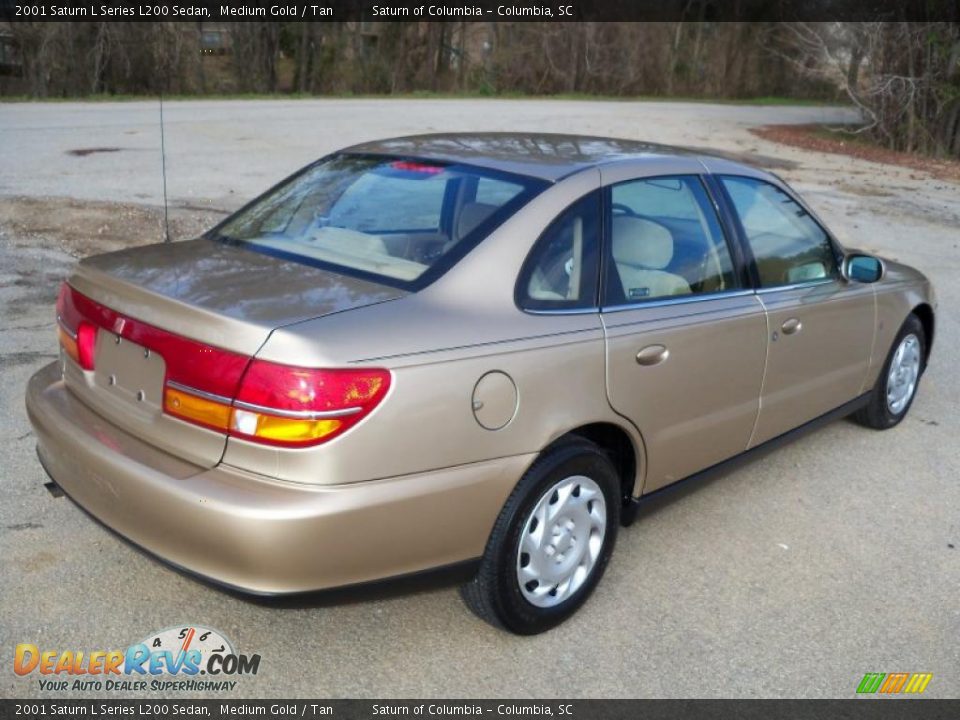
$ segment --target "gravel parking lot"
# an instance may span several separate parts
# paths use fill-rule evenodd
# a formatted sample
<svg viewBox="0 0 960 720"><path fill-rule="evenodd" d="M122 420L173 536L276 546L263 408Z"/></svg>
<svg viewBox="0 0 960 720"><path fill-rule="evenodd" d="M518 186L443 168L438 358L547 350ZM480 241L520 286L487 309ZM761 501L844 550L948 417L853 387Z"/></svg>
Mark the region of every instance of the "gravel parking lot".
<svg viewBox="0 0 960 720"><path fill-rule="evenodd" d="M86 650L123 648L162 628L196 623L221 630L241 652L261 654L261 669L226 697L304 696L459 697L850 697L865 672L933 672L926 697L960 697L960 377L956 362L960 345L960 186L913 170L775 145L749 134L750 126L851 120L849 109L823 107L756 107L683 103L360 99L344 100L170 102L165 107L168 184L175 237L189 236L308 161L340 146L387 135L456 130L540 130L610 135L711 148L771 167L799 189L848 246L872 250L913 264L934 279L940 302L934 358L907 421L885 434L840 421L720 479L681 491L649 508L621 537L607 576L585 609L558 630L527 640L494 631L465 611L454 587L383 588L292 605L249 603L182 576L121 543L66 500L48 495L22 402L27 377L55 356L53 306L58 283L79 256L160 239L162 190L157 103L0 104L0 588L0 650L8 660L0 677L0 696L63 697L11 672L14 644L32 641L42 648Z"/></svg>

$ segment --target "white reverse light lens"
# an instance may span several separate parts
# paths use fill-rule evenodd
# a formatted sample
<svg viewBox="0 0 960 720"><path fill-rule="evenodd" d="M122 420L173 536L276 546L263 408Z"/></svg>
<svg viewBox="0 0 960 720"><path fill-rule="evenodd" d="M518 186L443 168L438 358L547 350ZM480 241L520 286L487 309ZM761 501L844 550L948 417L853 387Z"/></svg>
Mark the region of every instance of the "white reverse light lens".
<svg viewBox="0 0 960 720"><path fill-rule="evenodd" d="M233 428L242 433L249 435L253 435L256 433L259 414L256 413L238 409L235 408L233 412Z"/></svg>

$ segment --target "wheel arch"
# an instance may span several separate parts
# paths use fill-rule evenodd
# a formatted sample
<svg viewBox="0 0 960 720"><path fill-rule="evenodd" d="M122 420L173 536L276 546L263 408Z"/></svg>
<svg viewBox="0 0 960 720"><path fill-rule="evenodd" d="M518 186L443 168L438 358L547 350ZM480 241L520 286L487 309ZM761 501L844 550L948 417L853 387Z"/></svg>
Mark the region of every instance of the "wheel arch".
<svg viewBox="0 0 960 720"><path fill-rule="evenodd" d="M928 362L933 344L935 329L935 318L933 309L928 303L921 303L912 310L912 314L918 317L923 327L926 343L925 342L924 366Z"/></svg>
<svg viewBox="0 0 960 720"><path fill-rule="evenodd" d="M595 422L573 428L555 440L552 445L573 437L583 438L596 445L610 457L620 477L622 498L625 504L634 498L634 490L643 467L643 457L642 450L628 431L620 425L610 422Z"/></svg>

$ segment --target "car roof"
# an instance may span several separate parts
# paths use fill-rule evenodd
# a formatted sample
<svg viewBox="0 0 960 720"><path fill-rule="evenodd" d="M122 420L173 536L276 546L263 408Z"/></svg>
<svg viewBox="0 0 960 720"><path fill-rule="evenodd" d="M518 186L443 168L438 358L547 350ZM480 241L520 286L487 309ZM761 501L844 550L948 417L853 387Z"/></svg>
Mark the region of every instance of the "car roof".
<svg viewBox="0 0 960 720"><path fill-rule="evenodd" d="M725 166L738 168L753 174L757 169L734 162L718 153L706 153L693 148L685 148L634 140L567 134L537 133L483 132L414 135L367 142L352 146L341 151L348 154L369 154L459 163L534 177L553 182L585 169L630 160L655 162L660 166L672 159L685 159L684 166L689 167L690 160L713 158L722 160Z"/></svg>

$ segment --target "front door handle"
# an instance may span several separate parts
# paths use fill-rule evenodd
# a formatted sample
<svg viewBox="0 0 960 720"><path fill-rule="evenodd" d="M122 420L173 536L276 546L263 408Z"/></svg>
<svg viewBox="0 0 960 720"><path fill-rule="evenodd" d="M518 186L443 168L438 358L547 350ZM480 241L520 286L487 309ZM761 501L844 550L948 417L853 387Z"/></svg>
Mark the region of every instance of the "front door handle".
<svg viewBox="0 0 960 720"><path fill-rule="evenodd" d="M660 363L666 360L669 356L669 350L663 345L655 344L643 348L637 353L636 358L637 363L644 366L652 366Z"/></svg>
<svg viewBox="0 0 960 720"><path fill-rule="evenodd" d="M794 334L802 329L802 322L797 318L789 318L782 324L781 329L785 335L790 335Z"/></svg>

